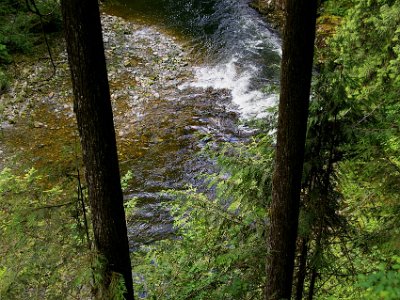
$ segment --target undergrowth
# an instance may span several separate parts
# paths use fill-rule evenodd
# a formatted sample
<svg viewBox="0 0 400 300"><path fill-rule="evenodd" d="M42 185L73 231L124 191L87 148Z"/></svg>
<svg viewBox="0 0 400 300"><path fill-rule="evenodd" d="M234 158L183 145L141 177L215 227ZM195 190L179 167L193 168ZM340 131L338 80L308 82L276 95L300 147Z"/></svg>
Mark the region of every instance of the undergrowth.
<svg viewBox="0 0 400 300"><path fill-rule="evenodd" d="M221 153L215 157L222 169L216 174L207 176L210 189L215 190L215 196L200 192L193 188L189 188L185 191L175 191L171 192L175 197L171 211L175 219L176 239L160 241L154 245L143 247L140 252L134 254L133 263L136 274L136 293L139 298L160 299L260 299L265 278L264 272L266 214L266 209L270 199L273 152L271 137L267 135L260 139L255 139L249 144L226 145Z"/></svg>

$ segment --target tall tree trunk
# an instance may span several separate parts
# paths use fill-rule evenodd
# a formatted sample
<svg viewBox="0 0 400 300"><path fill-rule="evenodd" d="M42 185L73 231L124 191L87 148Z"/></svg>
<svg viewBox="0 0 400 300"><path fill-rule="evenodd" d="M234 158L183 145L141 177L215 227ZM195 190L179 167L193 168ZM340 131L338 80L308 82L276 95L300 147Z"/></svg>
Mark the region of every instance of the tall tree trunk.
<svg viewBox="0 0 400 300"><path fill-rule="evenodd" d="M270 223L269 228L266 271L267 277L265 296L266 300L290 299L292 288L295 249L297 233L302 172L310 90L315 31L317 0L287 0L285 6L287 16L283 39L283 53L281 67L281 85L276 154L276 165L273 180L272 202L270 209Z"/></svg>
<svg viewBox="0 0 400 300"><path fill-rule="evenodd" d="M295 299L298 300L302 300L303 297L304 285L306 274L307 259L308 253L308 239L306 238L302 238L301 240L300 249L299 268L297 277L296 292Z"/></svg>
<svg viewBox="0 0 400 300"><path fill-rule="evenodd" d="M322 254L322 239L323 229L322 222L319 223L315 244L314 263L312 264L308 294L307 300L312 300L315 292L315 286L318 275L318 267L315 263L315 260L320 260L318 259Z"/></svg>
<svg viewBox="0 0 400 300"><path fill-rule="evenodd" d="M318 273L317 274L317 270L314 266L311 270L310 283L308 294L307 300L312 300L314 295L315 287L315 285Z"/></svg>
<svg viewBox="0 0 400 300"><path fill-rule="evenodd" d="M101 271L102 275L102 281L99 286L99 293L98 298L107 299L111 282L121 273L126 286L125 299L133 299L133 291L132 276L122 191L121 190L115 135L102 36L99 8L97 0L62 0L61 4L68 55L72 78L74 97L74 105L83 152L89 200L91 209L95 244L97 251L104 260Z"/></svg>

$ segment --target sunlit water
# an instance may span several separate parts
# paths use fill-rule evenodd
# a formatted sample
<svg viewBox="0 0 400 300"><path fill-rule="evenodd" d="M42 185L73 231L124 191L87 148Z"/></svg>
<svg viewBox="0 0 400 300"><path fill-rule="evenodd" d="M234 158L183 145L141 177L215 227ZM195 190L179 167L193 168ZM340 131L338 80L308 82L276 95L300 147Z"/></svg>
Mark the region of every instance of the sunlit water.
<svg viewBox="0 0 400 300"><path fill-rule="evenodd" d="M105 29L105 44L107 57L117 56L116 60L122 61L108 68L113 103L120 162L122 173L132 172L133 176L125 196L126 201L135 197L138 201L136 213L128 216L129 237L132 251L139 245L167 237L173 233L172 219L166 204L171 199L163 191L170 189L185 189L189 184L209 193L202 183L201 175L215 171L215 164L204 155L199 154L208 141L216 143L245 141L253 133L247 127L238 125L239 121L254 117L263 117L265 109L276 102L276 95L262 92L264 86L278 84L280 54L279 39L245 0L130 0L118 1L109 0L103 11L132 21L116 41L111 22ZM15 159L15 165L24 168L32 165L48 174L48 178L54 181L66 176L72 181L78 164L75 158L79 156L78 138L73 116L71 87L68 81L69 72L66 67L66 57L63 53L57 60L63 63L58 66L59 76L52 79L53 84L42 82L29 88L37 93L31 107L22 113L22 120L3 130L4 149L9 157L19 150L21 156ZM179 70L170 70L170 66L177 66ZM27 77L34 82L40 79ZM178 64L170 63L178 59ZM35 72L29 72L34 78Z"/></svg>
<svg viewBox="0 0 400 300"><path fill-rule="evenodd" d="M249 134L246 129L237 126L239 119L257 118L265 116L267 108L275 104L277 99L275 94L263 92L263 87L277 85L281 52L279 38L263 20L258 13L249 7L247 0L116 0L107 2L105 10L109 13L150 26L154 26L174 36L190 50L193 76L180 83L169 102L160 113L166 115L171 115L181 106L188 107L188 112L192 115L180 135L169 135L167 144L154 144L146 150L140 160L135 160L128 166L134 171L137 181L127 198L137 197L139 201L139 210L131 219L129 229L132 245L165 237L172 232L172 220L162 203L169 200L162 191L169 188L182 189L188 184L203 188L198 175L211 172L214 168L213 163L207 159L197 155L206 142L200 136L209 135L219 142L234 142L243 141Z"/></svg>
<svg viewBox="0 0 400 300"><path fill-rule="evenodd" d="M183 89L189 87L224 89L230 90L232 94L232 109L236 109L246 118L263 116L266 108L276 103L276 95L260 92L264 86L277 84L281 51L279 38L262 19L259 14L250 8L247 0L120 0L111 2L108 9L113 13L143 22L147 22L168 29L189 42L193 49L194 62L198 63L194 66L195 79L179 87Z"/></svg>

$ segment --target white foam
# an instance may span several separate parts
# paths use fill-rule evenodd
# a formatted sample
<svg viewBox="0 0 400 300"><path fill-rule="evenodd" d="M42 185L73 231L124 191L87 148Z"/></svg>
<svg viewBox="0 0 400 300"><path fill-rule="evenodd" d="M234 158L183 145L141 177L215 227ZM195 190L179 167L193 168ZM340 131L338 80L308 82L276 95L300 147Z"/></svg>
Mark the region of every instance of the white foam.
<svg viewBox="0 0 400 300"><path fill-rule="evenodd" d="M267 115L266 110L277 103L278 99L277 95L273 94L266 94L254 88L254 80L258 78L262 72L261 68L258 64L263 51L272 51L281 56L281 49L279 37L267 28L264 22L259 18L254 16L253 11L249 10L251 13L238 16L235 20L229 20L236 31L226 37L228 42L225 49L221 49L220 53L227 53L226 57L218 56L219 62L217 65L209 65L194 67L194 80L181 86L180 88L187 88L185 87L224 89L231 91L233 106L238 109L243 118L259 118ZM224 38L223 34L220 38Z"/></svg>
<svg viewBox="0 0 400 300"><path fill-rule="evenodd" d="M241 18L242 23L242 27L244 31L250 34L242 42L243 46L248 50L250 49L257 50L264 49L266 45L273 51L277 53L278 55L282 55L281 43L280 39L277 35L272 33L269 29L267 29L264 23L261 19L255 19L247 16Z"/></svg>
<svg viewBox="0 0 400 300"><path fill-rule="evenodd" d="M266 115L266 109L270 107L276 103L277 99L277 95L268 95L256 90L251 90L250 86L252 78L257 71L257 68L253 66L246 69L248 70L238 70L238 58L234 57L227 63L209 67L210 66L194 67L195 77L193 81L180 86L180 90L189 87L203 88L226 89L231 91L233 104L237 106L243 118L259 118Z"/></svg>

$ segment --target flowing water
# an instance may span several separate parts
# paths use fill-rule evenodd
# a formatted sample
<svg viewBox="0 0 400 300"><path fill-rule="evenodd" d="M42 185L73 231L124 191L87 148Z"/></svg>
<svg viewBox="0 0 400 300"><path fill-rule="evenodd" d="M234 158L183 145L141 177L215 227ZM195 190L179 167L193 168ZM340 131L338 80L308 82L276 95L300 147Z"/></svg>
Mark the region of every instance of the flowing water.
<svg viewBox="0 0 400 300"><path fill-rule="evenodd" d="M275 96L262 93L260 89L265 86L277 84L280 60L280 42L278 37L262 19L259 14L250 7L248 0L111 0L108 8L109 12L137 21L150 23L169 30L189 43L193 49L192 54L197 65L195 69L196 77L194 81L181 86L182 89L189 86L203 88L210 87L218 89L227 89L231 91L233 103L244 117L261 117L264 113L264 108L272 105L276 100Z"/></svg>
<svg viewBox="0 0 400 300"><path fill-rule="evenodd" d="M276 85L278 80L280 57L280 42L278 37L262 19L258 13L251 8L247 0L120 0L107 2L106 12L147 25L155 25L176 37L190 49L194 75L178 85L174 95L173 104L169 103L170 109L175 110L180 106L189 107L189 117L183 131L177 135L169 137L169 142L165 145L152 145L144 156L130 167L135 171L135 177L142 180L128 197L138 197L141 210L131 219L130 226L131 240L143 241L161 238L172 231L171 222L168 212L162 205L165 199L161 191L170 188L184 188L185 184L193 184L200 187L202 182L197 179L199 174L212 171L212 163L196 154L203 145L203 140L198 141L197 133L212 135L219 142L244 140L248 135L245 128L238 127L237 123L239 119L265 116L265 109L276 103L276 95L262 92L263 87ZM165 125L172 128L178 126L171 118ZM166 108L161 114L174 113Z"/></svg>
<svg viewBox="0 0 400 300"><path fill-rule="evenodd" d="M276 102L276 95L263 92L263 87L277 85L280 59L279 38L245 0L109 0L103 9L108 14L121 17L130 21L119 25L111 17L103 16L104 38L107 57L116 57L108 68L122 173L129 171L133 173L125 199L137 198L137 213L128 217L130 241L132 250L139 244L163 238L173 233L172 220L165 205L171 199L162 192L168 189L183 189L189 184L202 189L202 182L198 175L212 172L214 168L213 162L198 153L210 139L216 143L245 141L253 132L237 123L241 120L265 115L265 109ZM75 155L78 142L72 111L72 96L65 52L57 58L58 68L56 77L36 85L18 82L19 89L11 89L9 96L13 102L36 93L36 98L25 104L26 108L18 113L22 119L14 125L2 121L4 143L0 148L9 156L15 151L24 153L13 162L22 166L31 164L40 169L47 168L49 176L56 178L76 172ZM22 76L34 82L37 66L22 68Z"/></svg>

